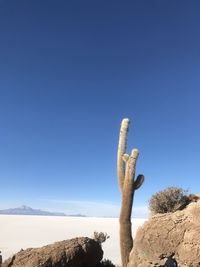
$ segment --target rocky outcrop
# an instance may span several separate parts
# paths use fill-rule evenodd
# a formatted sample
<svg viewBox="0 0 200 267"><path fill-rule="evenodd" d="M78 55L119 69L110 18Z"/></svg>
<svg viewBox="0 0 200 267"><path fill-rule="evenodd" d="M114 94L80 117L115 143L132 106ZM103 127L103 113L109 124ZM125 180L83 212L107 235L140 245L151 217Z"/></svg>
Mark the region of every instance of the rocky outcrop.
<svg viewBox="0 0 200 267"><path fill-rule="evenodd" d="M76 238L59 242L39 248L30 248L19 252L12 257L5 261L2 265L2 267L95 267L101 260L103 256L103 252L100 244L92 239L85 237Z"/></svg>
<svg viewBox="0 0 200 267"><path fill-rule="evenodd" d="M200 267L200 199L198 201L190 204L183 210L172 213L161 214L153 216L138 229L134 242L134 246L130 254L128 267L148 267L163 266L169 256L171 256L176 259L179 267Z"/></svg>

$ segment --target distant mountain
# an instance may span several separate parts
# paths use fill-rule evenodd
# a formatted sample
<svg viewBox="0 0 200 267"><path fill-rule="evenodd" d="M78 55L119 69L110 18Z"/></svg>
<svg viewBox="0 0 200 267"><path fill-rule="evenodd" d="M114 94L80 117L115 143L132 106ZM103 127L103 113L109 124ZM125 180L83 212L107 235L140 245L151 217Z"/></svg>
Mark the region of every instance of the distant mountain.
<svg viewBox="0 0 200 267"><path fill-rule="evenodd" d="M67 216L63 213L59 212L51 212L45 211L38 209L34 209L30 207L24 205L22 206L17 208L13 208L2 210L0 210L0 214L9 215L35 215L52 216Z"/></svg>
<svg viewBox="0 0 200 267"><path fill-rule="evenodd" d="M38 209L34 209L25 205L21 205L23 206L17 208L13 208L2 210L0 210L0 214L5 215L33 215L50 216L62 216L79 217L87 217L84 215L80 214L76 214L66 215L65 213L59 212L51 212L45 211Z"/></svg>

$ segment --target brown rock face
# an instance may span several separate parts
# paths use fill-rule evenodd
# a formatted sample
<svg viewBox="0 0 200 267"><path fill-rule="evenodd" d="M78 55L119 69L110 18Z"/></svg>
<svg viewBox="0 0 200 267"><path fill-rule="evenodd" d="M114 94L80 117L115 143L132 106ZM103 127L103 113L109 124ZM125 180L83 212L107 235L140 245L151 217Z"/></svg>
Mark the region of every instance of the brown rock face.
<svg viewBox="0 0 200 267"><path fill-rule="evenodd" d="M92 267L96 266L96 264L100 262L103 256L103 252L100 245L92 239L84 237L80 237L82 238L77 238L63 241L59 242L39 248L30 248L19 252L12 257L5 261L2 265L2 267Z"/></svg>
<svg viewBox="0 0 200 267"><path fill-rule="evenodd" d="M149 219L143 226L138 229L134 242L134 246L130 254L128 267L148 267L163 266L169 256L173 255L177 262L179 267L200 267L200 200L187 206L184 210L171 213L156 215Z"/></svg>

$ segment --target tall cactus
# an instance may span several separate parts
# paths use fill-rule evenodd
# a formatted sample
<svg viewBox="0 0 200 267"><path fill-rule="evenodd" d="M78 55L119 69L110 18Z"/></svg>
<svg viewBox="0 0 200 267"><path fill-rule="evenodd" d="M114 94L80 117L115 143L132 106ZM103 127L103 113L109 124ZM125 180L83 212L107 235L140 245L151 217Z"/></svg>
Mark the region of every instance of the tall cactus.
<svg viewBox="0 0 200 267"><path fill-rule="evenodd" d="M121 208L120 217L119 222L120 220L120 245L121 253L122 267L126 267L128 263L130 253L133 246L132 230L131 217L133 200L134 196L134 192L141 186L144 180L144 175L138 175L135 181L135 175L136 163L139 153L137 149L133 149L130 156L126 152L127 135L129 126L129 119L123 119L121 125L119 140L118 153L117 160L118 182L120 190L122 194Z"/></svg>

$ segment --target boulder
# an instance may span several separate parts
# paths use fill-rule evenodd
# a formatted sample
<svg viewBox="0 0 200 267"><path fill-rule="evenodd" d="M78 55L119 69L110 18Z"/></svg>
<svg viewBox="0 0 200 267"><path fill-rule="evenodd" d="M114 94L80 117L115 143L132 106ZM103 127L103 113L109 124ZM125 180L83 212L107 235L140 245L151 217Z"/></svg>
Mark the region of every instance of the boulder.
<svg viewBox="0 0 200 267"><path fill-rule="evenodd" d="M196 200L198 201L190 204L183 210L172 213L158 214L153 216L138 229L134 242L134 246L130 254L128 267L147 267L164 266L168 257L174 258L177 262L179 267L200 267L200 200Z"/></svg>
<svg viewBox="0 0 200 267"><path fill-rule="evenodd" d="M11 257L4 262L3 261L2 267L93 267L100 262L103 256L103 252L100 244L92 239L85 237L79 237L81 238L76 238L59 242L39 248L31 248L24 250L22 250Z"/></svg>

